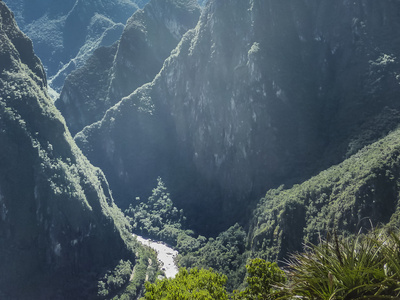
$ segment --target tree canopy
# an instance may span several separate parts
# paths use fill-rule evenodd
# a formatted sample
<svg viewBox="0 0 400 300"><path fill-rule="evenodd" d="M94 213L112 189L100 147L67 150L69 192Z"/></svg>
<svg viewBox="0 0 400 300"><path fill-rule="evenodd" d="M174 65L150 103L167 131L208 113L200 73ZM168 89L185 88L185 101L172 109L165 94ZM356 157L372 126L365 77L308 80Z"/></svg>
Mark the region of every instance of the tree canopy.
<svg viewBox="0 0 400 300"><path fill-rule="evenodd" d="M225 286L227 276L216 273L211 269L200 269L194 268L189 271L185 268L181 268L176 277L172 279L164 279L152 284L152 283L147 282L145 286L146 287L145 300L156 300L160 299L167 300L193 300L197 299L206 300L228 300L228 295Z"/></svg>

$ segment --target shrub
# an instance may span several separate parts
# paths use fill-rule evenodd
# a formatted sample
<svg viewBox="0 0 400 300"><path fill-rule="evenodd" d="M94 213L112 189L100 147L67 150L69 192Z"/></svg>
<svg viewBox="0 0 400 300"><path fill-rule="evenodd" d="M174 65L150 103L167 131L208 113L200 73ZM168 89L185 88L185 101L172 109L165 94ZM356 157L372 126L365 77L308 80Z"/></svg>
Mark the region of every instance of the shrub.
<svg viewBox="0 0 400 300"><path fill-rule="evenodd" d="M197 299L208 300L227 300L228 298L225 286L226 280L226 276L216 273L211 269L207 270L194 268L189 271L182 267L176 277L172 279L164 279L152 284L146 281L145 288L146 286L145 300L156 300L160 299L169 300L193 300Z"/></svg>
<svg viewBox="0 0 400 300"><path fill-rule="evenodd" d="M289 283L282 288L282 294L287 298L298 297L306 299L397 299L400 295L400 276L399 249L400 243L396 234L386 232L382 230L373 232L367 235L359 235L349 238L341 238L336 235L326 241L322 241L318 246L314 245L307 246L305 252L292 255L288 265L288 271Z"/></svg>
<svg viewBox="0 0 400 300"><path fill-rule="evenodd" d="M248 275L246 279L248 286L245 290L241 292L235 291L233 295L233 299L237 300L242 299L252 299L256 300L261 299L273 299L276 290L275 286L282 283L286 283L286 277L284 272L280 269L276 263L272 263L259 258L257 258L250 261L250 263L246 265Z"/></svg>

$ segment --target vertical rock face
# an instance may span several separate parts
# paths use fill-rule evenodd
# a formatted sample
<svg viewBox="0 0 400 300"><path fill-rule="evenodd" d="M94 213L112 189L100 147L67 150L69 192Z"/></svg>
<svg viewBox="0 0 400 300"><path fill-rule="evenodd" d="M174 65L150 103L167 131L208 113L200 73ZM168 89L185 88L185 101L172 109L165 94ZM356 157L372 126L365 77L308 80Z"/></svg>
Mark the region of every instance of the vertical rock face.
<svg viewBox="0 0 400 300"><path fill-rule="evenodd" d="M121 258L134 258L122 214L115 205L103 173L91 165L78 149L68 131L61 116L48 96L44 70L38 58L34 55L31 41L18 29L12 14L3 2L0 2L0 275L0 298L5 299L91 299L97 295L97 280L100 272L112 266Z"/></svg>
<svg viewBox="0 0 400 300"><path fill-rule="evenodd" d="M110 47L102 47L96 50L84 65L80 68L74 71L67 77L60 96L56 101L55 104L64 117L71 133L73 135L87 125L101 119L105 112L111 105L107 98L109 84L111 71L118 45L116 44Z"/></svg>
<svg viewBox="0 0 400 300"><path fill-rule="evenodd" d="M208 3L196 28L185 35L152 83L141 87L107 112L103 120L86 128L76 136L77 142L96 165L101 166L107 175L118 199L122 194L124 199L140 194L149 178L162 175L180 205L188 210L190 220L200 226L216 227L241 218L250 199L258 197L269 187L283 183L291 183L305 179L315 172L341 160L395 127L399 121L399 103L396 96L400 91L398 70L399 65L400 41L396 33L400 27L400 3L396 1L282 1L275 0L223 1L214 0ZM199 210L204 213L199 220Z"/></svg>
<svg viewBox="0 0 400 300"><path fill-rule="evenodd" d="M153 0L142 10L137 12L128 22L120 41L113 68L114 73L109 90L109 95L110 101L114 104L119 101L122 97L126 96L133 92L136 88L148 82L152 81L161 68L164 61L170 54L185 33L196 25L200 14L200 9L194 0L185 1L165 0Z"/></svg>
<svg viewBox="0 0 400 300"><path fill-rule="evenodd" d="M105 112L109 108L143 84L151 81L160 70L164 61L169 55L171 51L178 43L184 33L195 26L200 14L200 9L195 1L152 0L147 4L143 10L139 10L129 19L119 42L110 48L97 50L84 66L74 72L67 78L60 97L56 104L65 118L68 126L73 134L83 129L83 127L91 124L101 119Z"/></svg>
<svg viewBox="0 0 400 300"><path fill-rule="evenodd" d="M22 30L34 41L35 51L42 60L48 74L50 86L59 93L62 87L66 76L74 69L81 66L96 48L103 45L107 46L111 45L120 38L126 21L139 7L143 7L148 1L122 0L115 0L111 1L97 0L84 1L80 0L51 1L45 0L36 1L24 0L11 0L5 1L15 13Z"/></svg>

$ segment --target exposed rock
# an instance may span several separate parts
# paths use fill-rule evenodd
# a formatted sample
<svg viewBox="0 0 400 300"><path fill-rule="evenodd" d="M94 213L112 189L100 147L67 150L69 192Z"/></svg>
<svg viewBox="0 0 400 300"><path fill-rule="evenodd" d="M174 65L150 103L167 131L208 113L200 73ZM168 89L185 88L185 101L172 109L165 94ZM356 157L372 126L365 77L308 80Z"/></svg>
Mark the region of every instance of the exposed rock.
<svg viewBox="0 0 400 300"><path fill-rule="evenodd" d="M93 163L105 171L119 203L125 203L143 192L158 175L164 178L178 204L185 209L191 221L207 232L244 217L244 210L267 189L280 184L297 182L343 159L349 151L349 145L356 140L358 149L372 140L363 140L363 130L374 128L377 138L398 124L399 103L396 96L399 92L398 57L400 42L398 35L400 3L396 1L318 1L314 0L272 1L257 0L239 1L213 1L207 3L197 27L185 35L152 83L141 87L107 112L103 120L85 129L75 138ZM379 132L374 124L359 126L385 115L384 108L388 111L395 111L390 127Z"/></svg>
<svg viewBox="0 0 400 300"><path fill-rule="evenodd" d="M111 70L118 45L116 44L110 47L102 47L96 50L84 66L72 72L67 78L60 97L55 103L56 106L63 115L70 131L73 134L82 129L85 125L90 124L102 118L105 112L111 105L107 98Z"/></svg>
<svg viewBox="0 0 400 300"><path fill-rule="evenodd" d="M10 11L3 2L0 2L0 215L0 275L0 294L2 299L93 299L97 297L97 281L102 272L113 267L121 258L134 260L138 245L132 242L127 228L129 227L120 210L115 206L106 180L102 172L90 164L75 144L61 116L48 96L45 74L39 59L34 55L32 43L18 28Z"/></svg>
<svg viewBox="0 0 400 300"><path fill-rule="evenodd" d="M146 83L151 81L160 70L164 61L178 43L184 33L195 26L200 14L200 9L194 0L180 2L172 0L153 0L148 3L143 10L137 11L128 21L118 45L95 52L85 65L71 74L67 79L63 88L60 98L56 103L65 118L69 128L73 134L81 130L86 126L102 119L106 110L131 93L137 88Z"/></svg>

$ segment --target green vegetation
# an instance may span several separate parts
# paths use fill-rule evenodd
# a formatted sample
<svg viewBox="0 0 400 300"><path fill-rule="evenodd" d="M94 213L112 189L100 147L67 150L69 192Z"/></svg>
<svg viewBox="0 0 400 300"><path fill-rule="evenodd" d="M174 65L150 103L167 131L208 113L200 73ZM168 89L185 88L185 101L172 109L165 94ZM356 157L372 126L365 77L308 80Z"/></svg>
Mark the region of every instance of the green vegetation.
<svg viewBox="0 0 400 300"><path fill-rule="evenodd" d="M1 29L3 36L0 53L8 53L0 57L3 68L0 74L0 263L0 273L8 276L0 276L0 294L5 294L4 299L37 299L43 297L54 299L60 298L92 299L97 296L109 297L123 287L134 264L138 263L144 249L132 238L130 226L120 209L115 205L106 179L101 171L89 163L73 140L60 113L48 96L45 74L39 59L34 56L31 42L19 30L6 6L0 1L0 24L9 24ZM143 285L148 272L132 282ZM102 277L106 270L113 270ZM98 292L99 279L101 288Z"/></svg>
<svg viewBox="0 0 400 300"><path fill-rule="evenodd" d="M277 289L273 287L275 285L287 282L286 281L286 277L284 272L280 269L276 263L268 262L259 258L255 258L257 259L250 260L249 264L245 266L248 274L246 279L247 285L248 285L244 291L239 292L235 291L233 295L233 299L237 300L242 299L269 299L273 297L273 295L277 293Z"/></svg>
<svg viewBox="0 0 400 300"><path fill-rule="evenodd" d="M313 245L307 246L305 252L293 255L289 263L287 273L289 280L287 285L282 288L283 295L287 298L299 297L305 299L398 299L400 295L400 279L399 258L400 242L398 232L394 233L381 230L365 235L359 235L346 238L334 236L329 240L323 241L317 246Z"/></svg>
<svg viewBox="0 0 400 300"><path fill-rule="evenodd" d="M146 280L154 282L159 272L158 267L156 263L157 259L156 254L152 251L146 248L141 248L138 253L138 257L134 265L129 261L120 261L113 271L108 271L98 283L98 292L97 294L100 299L125 300L136 299L142 292Z"/></svg>
<svg viewBox="0 0 400 300"><path fill-rule="evenodd" d="M199 270L195 268L188 271L184 268L182 268L174 279L164 279L153 284L147 282L145 286L146 290L145 296L143 300L154 300L158 299L171 300L192 300L196 299L209 300L228 300L228 295L225 288L226 277L215 272L211 269L207 270L203 269Z"/></svg>
<svg viewBox="0 0 400 300"><path fill-rule="evenodd" d="M280 299L312 299L317 300L334 299L338 300L357 299L400 299L400 237L399 232L380 228L367 234L345 237L334 235L328 236L328 240L322 240L319 245L308 244L303 252L292 254L283 271L275 264L259 258L250 260L247 266L246 288L242 291L235 291L228 296L225 286L226 277L213 271L195 268L188 271L183 267L175 279L166 279L158 281L154 284L146 283L146 290L145 299L226 299L243 300Z"/></svg>
<svg viewBox="0 0 400 300"><path fill-rule="evenodd" d="M175 245L179 235L182 231L182 223L185 219L183 215L183 211L178 209L174 206L167 189L161 178L157 178L157 187L153 189L152 194L146 202L142 202L133 207L132 203L125 212L131 219L130 223L131 223L134 232L138 234L167 242Z"/></svg>
<svg viewBox="0 0 400 300"><path fill-rule="evenodd" d="M98 290L99 288L98 295L101 297L105 297L116 291L120 289L125 285L126 285L130 278L132 273L133 267L132 263L129 261L124 261L122 259L113 271L108 271L106 275L98 282Z"/></svg>
<svg viewBox="0 0 400 300"><path fill-rule="evenodd" d="M178 262L181 267L192 269L212 268L217 272L227 275L227 289L231 291L242 283L246 272L245 267L247 256L245 249L246 232L237 224L222 233L217 237L208 239L203 236L194 237L194 232L190 230L185 230L182 224L185 220L182 210L179 210L174 206L167 188L161 178L157 178L157 187L153 189L152 194L146 202L138 203L135 207L131 204L129 208L125 212L129 219L134 232L140 235L163 241L174 247L179 251Z"/></svg>
<svg viewBox="0 0 400 300"><path fill-rule="evenodd" d="M242 283L246 273L245 266L248 253L245 252L245 242L246 234L242 227L237 224L220 234L217 238L209 238L207 242L200 237L197 239L192 238L192 245L198 245L195 247L179 248L180 254L178 260L181 266L189 268L211 268L218 272L227 275L227 289L231 291Z"/></svg>
<svg viewBox="0 0 400 300"><path fill-rule="evenodd" d="M240 287L243 291L236 291L229 296L234 299L289 299L300 296L306 299L328 299L333 296L337 299L352 299L359 296L372 295L382 297L397 297L395 263L388 273L388 261L391 253L393 262L399 261L390 250L397 247L395 235L374 233L375 239L371 236L359 236L355 239L336 238L323 242L318 246L309 245L304 253L293 255L284 273L273 263L267 262L284 258L286 253L300 250L304 242L317 242L320 235L328 232L333 228L340 228L346 235L371 222L384 221L396 222L397 185L399 174L397 168L400 151L399 131L395 131L380 141L365 148L339 165L331 168L300 185L296 185L286 191L282 188L269 191L261 201L255 212L248 236L244 230L237 224L215 238L195 237L192 231L184 229L182 223L185 219L182 212L174 206L166 187L161 178L147 201L130 207L126 212L130 217L131 226L140 234L166 241L181 251L178 259L180 266L193 270L211 268L226 277L222 288L228 292ZM147 297L158 299L168 299L169 295L162 293L169 287L167 278L162 285L159 280L154 286L147 282L148 292ZM182 271L181 279L172 284L177 291L184 290L185 279L192 271ZM335 256L349 258L343 265L335 265ZM392 246L386 248L382 247L390 236ZM251 257L260 257L249 261L246 274L245 261ZM329 265L321 266L326 260Z"/></svg>
<svg viewBox="0 0 400 300"><path fill-rule="evenodd" d="M153 189L152 194L146 202L138 203L135 207L131 204L129 208L125 212L130 220L134 232L141 235L165 242L176 248L179 252L178 262L181 267L192 268L211 268L227 276L227 288L231 291L242 283L246 272L245 267L247 256L245 252L245 245L246 233L240 225L236 224L215 238L208 239L203 236L194 237L194 232L190 230L185 230L182 224L185 220L182 210L179 210L174 206L167 188L161 178L157 178L157 187Z"/></svg>
<svg viewBox="0 0 400 300"><path fill-rule="evenodd" d="M282 187L268 191L266 195L260 202L254 213L250 226L248 242L253 254L270 261L275 261L285 258L286 253L301 250L302 244L309 241L313 243L318 242L319 235L323 235L335 228L343 232L352 233L357 232L360 227L368 228L371 222L375 224L396 224L399 218L398 213L398 207L400 176L400 171L398 167L400 163L400 130L396 130L383 139L363 149L340 164L332 167L307 181L286 190Z"/></svg>
<svg viewBox="0 0 400 300"><path fill-rule="evenodd" d="M359 297L397 297L398 276L400 268L398 253L399 245L397 235L392 233L376 232L366 235L359 235L355 238L334 237L315 246L311 244L320 241L320 237L336 228L348 236L361 228L367 228L372 223L383 223L394 224L398 221L397 204L400 175L398 167L400 160L400 131L397 130L378 142L366 147L339 165L330 168L300 185L296 185L286 190L282 187L269 191L261 201L254 214L248 236L239 225L235 225L215 238L193 237L193 233L177 226L176 245L180 251L179 262L182 267L199 269L211 267L218 272L227 276L226 290L230 291L241 286L242 290L230 295L235 299L258 299L303 297L307 299L353 299ZM284 275L275 264L267 262L288 258L287 253L301 250L304 243L308 244L304 253L292 255ZM246 275L245 263L249 257L260 257L247 264L247 276L243 286L242 283Z"/></svg>

